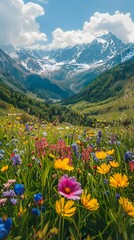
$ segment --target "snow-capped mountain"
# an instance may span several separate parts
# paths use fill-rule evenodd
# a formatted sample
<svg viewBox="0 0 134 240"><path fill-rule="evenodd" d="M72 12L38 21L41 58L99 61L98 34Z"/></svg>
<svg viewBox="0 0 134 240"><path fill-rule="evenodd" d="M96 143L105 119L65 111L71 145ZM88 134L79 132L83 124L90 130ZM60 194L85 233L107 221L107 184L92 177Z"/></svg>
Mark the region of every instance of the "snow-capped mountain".
<svg viewBox="0 0 134 240"><path fill-rule="evenodd" d="M77 45L72 47L68 47L64 49L60 49L49 51L37 51L23 50L17 51L16 56L17 56L16 61L20 63L28 70L35 74L38 74L44 77L48 77L52 81L56 83L63 88L68 88L75 92L79 92L82 88L90 83L96 77L101 73L110 68L120 63L130 59L134 57L134 44L125 44L120 40L115 37L112 33L110 33L97 38L90 44Z"/></svg>
<svg viewBox="0 0 134 240"><path fill-rule="evenodd" d="M26 93L30 91L34 93L38 96L45 99L48 98L58 99L65 98L71 95L69 91L65 91L56 84L51 82L48 78L35 74L33 74L24 67L25 66L21 64L19 60L18 63L2 50L0 48L0 82L1 82L9 86L14 90L19 92Z"/></svg>

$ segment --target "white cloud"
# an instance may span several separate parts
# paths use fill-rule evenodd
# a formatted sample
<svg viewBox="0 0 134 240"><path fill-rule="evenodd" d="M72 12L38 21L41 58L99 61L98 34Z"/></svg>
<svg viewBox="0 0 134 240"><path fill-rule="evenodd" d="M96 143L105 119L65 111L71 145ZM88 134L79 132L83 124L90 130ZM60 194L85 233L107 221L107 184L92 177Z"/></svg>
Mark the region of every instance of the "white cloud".
<svg viewBox="0 0 134 240"><path fill-rule="evenodd" d="M45 45L47 38L46 34L41 32L40 29L39 23L37 23L36 18L45 14L43 7L36 3L30 2L24 4L24 0L0 0L0 45L7 45L9 44L15 47L25 47L33 49L45 49L62 48L79 44L90 43L97 37L107 33L111 32L124 42L126 43L130 42L134 42L134 23L132 20L130 12L125 14L117 11L112 15L108 13L101 13L97 12L92 16L90 17L89 21L84 22L82 29L73 30L67 31L57 28L52 32L52 41L49 45ZM43 2L47 3L47 0L34 0L37 2Z"/></svg>
<svg viewBox="0 0 134 240"><path fill-rule="evenodd" d="M112 16L108 13L101 13L97 12L90 18L89 22L84 22L83 28L82 30L78 30L64 31L62 29L58 28L52 33L53 38L52 43L46 47L50 49L55 48L62 48L70 46L73 46L77 44L91 43L97 36L100 36L109 32L112 32L116 37L120 39L124 42L126 43L130 42L134 42L134 23L131 18L131 14L129 13L124 14L119 12L120 11L116 11Z"/></svg>
<svg viewBox="0 0 134 240"><path fill-rule="evenodd" d="M11 44L15 47L30 47L34 45L34 44L41 43L47 40L46 34L40 32L39 28L40 26L36 21L36 17L44 15L44 9L38 4L37 4L30 2L26 4L25 4L23 0L3 0L5 1L0 1L0 30L1 34L0 40L0 44L3 45Z"/></svg>

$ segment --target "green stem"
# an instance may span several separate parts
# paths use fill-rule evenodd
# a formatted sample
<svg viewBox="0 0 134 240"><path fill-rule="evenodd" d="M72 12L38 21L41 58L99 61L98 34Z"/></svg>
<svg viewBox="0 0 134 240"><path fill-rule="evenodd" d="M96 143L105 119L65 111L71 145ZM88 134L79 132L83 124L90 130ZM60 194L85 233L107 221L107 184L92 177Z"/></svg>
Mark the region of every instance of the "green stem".
<svg viewBox="0 0 134 240"><path fill-rule="evenodd" d="M60 215L59 224L59 229L58 236L58 240L62 240L61 237L61 229L62 217Z"/></svg>
<svg viewBox="0 0 134 240"><path fill-rule="evenodd" d="M64 217L62 220L62 225L61 234L62 232L61 236L61 240L64 239Z"/></svg>

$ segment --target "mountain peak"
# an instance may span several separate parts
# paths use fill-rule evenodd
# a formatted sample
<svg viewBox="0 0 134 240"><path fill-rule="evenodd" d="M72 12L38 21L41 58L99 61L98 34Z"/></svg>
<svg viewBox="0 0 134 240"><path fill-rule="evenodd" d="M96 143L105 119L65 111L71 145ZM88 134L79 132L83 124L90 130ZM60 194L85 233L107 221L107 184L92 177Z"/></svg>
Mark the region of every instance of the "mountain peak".
<svg viewBox="0 0 134 240"><path fill-rule="evenodd" d="M99 39L103 39L105 41L109 41L113 40L115 42L119 42L123 44L123 42L112 33L110 32L107 34L102 35L99 37L96 38ZM94 42L96 40L95 38Z"/></svg>

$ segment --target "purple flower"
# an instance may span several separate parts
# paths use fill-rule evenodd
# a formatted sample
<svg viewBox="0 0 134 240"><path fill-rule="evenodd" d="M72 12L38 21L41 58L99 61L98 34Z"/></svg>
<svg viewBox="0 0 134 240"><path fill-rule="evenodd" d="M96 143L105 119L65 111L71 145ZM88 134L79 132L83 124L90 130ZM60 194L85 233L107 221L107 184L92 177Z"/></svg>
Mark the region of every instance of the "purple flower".
<svg viewBox="0 0 134 240"><path fill-rule="evenodd" d="M14 206L15 205L17 204L17 199L13 198L11 198L10 200Z"/></svg>
<svg viewBox="0 0 134 240"><path fill-rule="evenodd" d="M12 157L13 166L19 165L23 162L22 161L19 154Z"/></svg>
<svg viewBox="0 0 134 240"><path fill-rule="evenodd" d="M12 203L14 205L18 204L17 203L17 200L14 198L15 194L14 190L10 190L3 192L3 196L8 198Z"/></svg>
<svg viewBox="0 0 134 240"><path fill-rule="evenodd" d="M120 198L120 194L118 193L117 192L115 196L117 200Z"/></svg>
<svg viewBox="0 0 134 240"><path fill-rule="evenodd" d="M14 190L10 190L3 192L3 196L6 197L11 197L15 196L15 194Z"/></svg>
<svg viewBox="0 0 134 240"><path fill-rule="evenodd" d="M81 188L81 184L78 182L77 182L75 177L68 177L67 175L63 175L60 180L58 186L58 192L65 197L69 199L78 200L80 199L80 196L83 190Z"/></svg>
<svg viewBox="0 0 134 240"><path fill-rule="evenodd" d="M100 130L98 130L98 138L101 138L102 136L102 131Z"/></svg>
<svg viewBox="0 0 134 240"><path fill-rule="evenodd" d="M72 148L74 152L76 155L77 158L79 155L78 146L75 142L73 145L72 143Z"/></svg>
<svg viewBox="0 0 134 240"><path fill-rule="evenodd" d="M25 130L25 131L29 131L29 127L28 123L26 123Z"/></svg>
<svg viewBox="0 0 134 240"><path fill-rule="evenodd" d="M100 145L101 139L102 138L98 137L96 142L99 146Z"/></svg>

